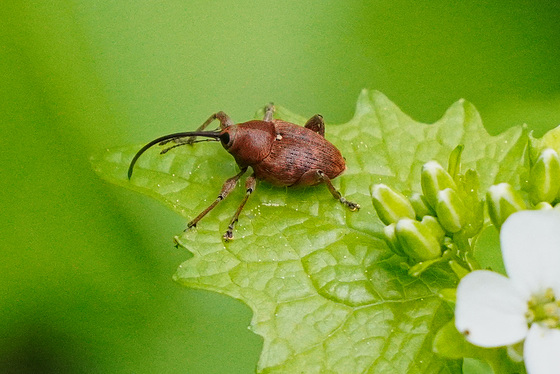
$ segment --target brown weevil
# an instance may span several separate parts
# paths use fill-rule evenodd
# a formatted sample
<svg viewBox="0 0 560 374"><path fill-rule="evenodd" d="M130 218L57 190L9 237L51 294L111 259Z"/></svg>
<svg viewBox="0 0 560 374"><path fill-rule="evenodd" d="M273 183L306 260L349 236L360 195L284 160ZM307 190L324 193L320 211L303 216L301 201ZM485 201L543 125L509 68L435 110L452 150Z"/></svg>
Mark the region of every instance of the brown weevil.
<svg viewBox="0 0 560 374"><path fill-rule="evenodd" d="M336 189L330 181L346 169L345 161L338 149L324 138L325 128L322 116L316 115L307 121L304 127L277 119L273 119L274 107L271 103L266 106L263 120L254 120L236 125L224 112L218 112L209 117L196 131L175 133L160 137L143 146L133 158L128 169L128 179L132 176L134 166L139 157L153 145L165 145L171 142L175 143L162 150L161 155L176 147L197 142L195 137L205 137L209 140L220 141L222 145L234 158L240 169L239 173L225 181L219 194L215 201L187 224L186 230L196 226L198 222L232 191L243 174L251 167L253 173L246 181L246 194L231 220L227 230L223 237L227 241L233 239L233 229L245 204L256 185L256 180L266 181L276 186L309 186L325 183L333 196L352 211L361 208L358 204L348 201ZM215 120L220 121L220 128L214 131L205 131L206 127Z"/></svg>

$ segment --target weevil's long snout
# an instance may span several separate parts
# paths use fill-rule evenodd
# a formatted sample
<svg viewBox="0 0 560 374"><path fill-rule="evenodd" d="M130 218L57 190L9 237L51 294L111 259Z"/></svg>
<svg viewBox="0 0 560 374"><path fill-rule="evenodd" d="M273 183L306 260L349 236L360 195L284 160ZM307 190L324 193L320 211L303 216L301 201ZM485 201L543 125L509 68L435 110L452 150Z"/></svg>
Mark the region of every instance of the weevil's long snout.
<svg viewBox="0 0 560 374"><path fill-rule="evenodd" d="M136 153L131 162L128 169L128 179L130 179L132 175L134 167L137 161L143 153L153 146L159 144L163 143L164 144L171 141L183 138L194 137L200 136L210 138L217 140L221 140L223 136L223 132L219 131L196 131L194 132L183 132L170 134L162 136L153 140L144 146ZM189 144L188 142L184 142L176 145L172 147Z"/></svg>

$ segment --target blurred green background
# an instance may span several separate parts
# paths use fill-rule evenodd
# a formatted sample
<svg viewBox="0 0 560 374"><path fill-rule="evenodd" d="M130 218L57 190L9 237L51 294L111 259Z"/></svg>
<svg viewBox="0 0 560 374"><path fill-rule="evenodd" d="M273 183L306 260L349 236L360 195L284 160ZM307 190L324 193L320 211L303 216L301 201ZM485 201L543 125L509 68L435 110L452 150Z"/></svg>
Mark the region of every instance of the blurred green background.
<svg viewBox="0 0 560 374"><path fill-rule="evenodd" d="M560 6L558 2L506 1L489 2L447 1L237 1L168 0L158 1L37 0L0 2L0 184L1 234L0 285L0 373L104 372L115 373L253 373L262 343L259 337L246 330L252 314L242 303L221 295L179 287L170 278L187 253L172 246L172 237L183 229L186 221L148 198L106 184L92 172L87 157L108 147L143 143L162 134L194 128L215 111L224 110L239 122L250 119L263 104L273 101L307 117L320 112L329 124L345 122L352 116L357 95L362 88L380 89L413 118L425 122L435 122L452 102L464 97L477 106L491 134L525 122L540 134L560 123Z"/></svg>

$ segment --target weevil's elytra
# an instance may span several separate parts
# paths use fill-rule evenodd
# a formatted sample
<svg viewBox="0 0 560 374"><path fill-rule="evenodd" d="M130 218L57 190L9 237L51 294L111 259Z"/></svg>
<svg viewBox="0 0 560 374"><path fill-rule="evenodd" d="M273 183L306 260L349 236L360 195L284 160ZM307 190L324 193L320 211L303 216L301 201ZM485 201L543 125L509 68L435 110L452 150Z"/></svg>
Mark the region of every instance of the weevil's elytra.
<svg viewBox="0 0 560 374"><path fill-rule="evenodd" d="M259 163L253 166L257 179L266 181L277 186L310 186L322 182L315 176L313 171L322 170L331 180L341 174L346 168L344 160L338 149L319 134L308 129L294 124L279 120L273 120L276 131L282 134L282 141L277 141L272 148L268 156Z"/></svg>
<svg viewBox="0 0 560 374"><path fill-rule="evenodd" d="M136 161L147 150L156 144L163 145L173 142L174 144L160 151L163 154L176 147L197 142L196 137L205 137L215 141L220 141L222 145L234 158L240 168L240 172L226 180L216 200L196 217L187 224L187 229L196 226L198 222L232 191L241 177L250 168L254 171L246 181L245 186L246 194L231 220L227 230L223 237L226 241L233 239L233 229L246 202L256 186L256 180L262 180L277 186L310 186L325 183L333 196L353 212L361 207L355 203L347 201L333 185L330 180L343 173L346 168L345 161L338 149L324 138L325 128L323 117L319 115L314 116L302 127L288 122L273 118L274 106L269 104L265 109L264 119L235 124L224 112L218 112L209 117L196 131L170 134L158 138L145 145L133 158L128 170L128 177L131 178ZM205 131L206 127L215 120L220 121L220 130L212 131Z"/></svg>

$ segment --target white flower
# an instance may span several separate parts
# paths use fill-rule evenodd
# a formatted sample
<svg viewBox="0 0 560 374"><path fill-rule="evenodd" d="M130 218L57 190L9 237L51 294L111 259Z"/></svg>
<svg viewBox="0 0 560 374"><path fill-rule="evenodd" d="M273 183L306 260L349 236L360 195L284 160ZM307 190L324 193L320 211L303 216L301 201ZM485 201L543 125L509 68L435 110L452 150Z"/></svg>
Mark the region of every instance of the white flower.
<svg viewBox="0 0 560 374"><path fill-rule="evenodd" d="M455 313L457 329L464 334L468 341L481 347L495 347L509 345L520 342L524 339L524 359L526 368L529 374L560 373L560 213L554 210L546 211L530 211L526 210L512 214L505 222L501 229L500 238L504 264L509 278L494 272L483 270L475 271L462 278L457 290L457 300Z"/></svg>

